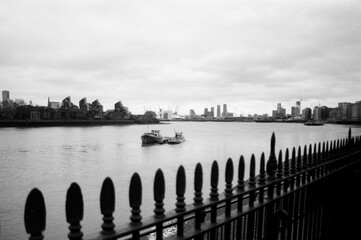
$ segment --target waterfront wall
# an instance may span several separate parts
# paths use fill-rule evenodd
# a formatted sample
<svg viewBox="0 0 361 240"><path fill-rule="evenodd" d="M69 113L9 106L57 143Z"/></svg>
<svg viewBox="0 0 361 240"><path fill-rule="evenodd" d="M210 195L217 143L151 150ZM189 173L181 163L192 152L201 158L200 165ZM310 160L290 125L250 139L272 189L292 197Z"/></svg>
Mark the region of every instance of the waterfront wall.
<svg viewBox="0 0 361 240"><path fill-rule="evenodd" d="M69 225L69 239L138 239L149 236L159 239L286 239L357 239L357 228L350 226L359 224L360 216L359 196L357 185L360 181L361 159L361 141L360 136L351 137L351 130L347 138L281 151L276 155L275 151L276 137L272 135L270 156L266 159L264 153L258 161L260 172L256 173L256 160L253 154L251 158L249 178L244 178L245 166L243 155L238 161L238 168L234 167L235 161L228 159L224 173L226 181L224 190L219 191L219 176L218 163L214 161L211 170L211 190L208 196L203 190L203 170L201 164L197 164L194 173L194 196L192 204L186 205L184 197L186 182L185 169L180 165L176 177L175 209L166 211L164 207L165 178L161 169L156 172L154 180L154 203L142 203L142 190L143 186L140 174L134 173L131 179L129 189L130 223L115 227L116 222L113 217L115 206L115 186L110 178L105 178L100 194L100 205L103 223L91 233L83 233L81 225L84 216L83 199L80 186L76 183L72 183L68 190L66 198L66 219ZM25 207L25 228L31 239L52 239L46 235L46 213L45 200L41 191L35 188L29 193ZM141 204L154 204L154 216L146 217L141 216ZM233 186L234 176L237 176L237 185ZM151 187L147 182L145 187ZM121 192L128 191L121 188Z"/></svg>

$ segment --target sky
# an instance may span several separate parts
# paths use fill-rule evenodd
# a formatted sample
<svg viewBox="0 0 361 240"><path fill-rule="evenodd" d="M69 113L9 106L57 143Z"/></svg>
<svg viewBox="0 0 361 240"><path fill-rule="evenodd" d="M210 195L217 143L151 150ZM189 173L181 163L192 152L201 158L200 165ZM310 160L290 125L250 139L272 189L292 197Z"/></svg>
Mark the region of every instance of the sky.
<svg viewBox="0 0 361 240"><path fill-rule="evenodd" d="M300 1L288 0L236 0L218 1L178 0L150 1L124 0L120 1L100 0L13 0L0 2L0 90L9 90L11 99L19 98L37 105L47 105L48 97L53 101L61 101L69 95L76 106L84 96L90 102L98 99L105 109L112 109L119 99L133 114L142 114L146 110L176 110L181 114L189 114L190 109L201 115L204 109L226 104L229 111L239 115L272 113L278 103L282 103L288 114L297 100L302 99L301 108L323 105L336 108L338 102L355 102L361 100L361 5L359 0L304 0Z"/></svg>

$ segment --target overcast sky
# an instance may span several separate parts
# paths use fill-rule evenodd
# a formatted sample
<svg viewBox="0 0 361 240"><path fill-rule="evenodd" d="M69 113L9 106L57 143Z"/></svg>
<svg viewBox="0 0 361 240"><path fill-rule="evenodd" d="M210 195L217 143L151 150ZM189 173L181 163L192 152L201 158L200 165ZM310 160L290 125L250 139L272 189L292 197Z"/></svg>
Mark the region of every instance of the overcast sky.
<svg viewBox="0 0 361 240"><path fill-rule="evenodd" d="M28 0L5 0L0 2L0 90L9 90L11 99L21 98L39 105L47 105L48 95L52 101L61 101L69 95L76 105L85 96L90 103L98 98L105 109L113 108L114 103L120 100L133 113L143 113L145 108L179 109L180 113L188 114L191 108L201 115L204 108L226 103L229 111L239 114L270 113L279 102L283 103L288 113L297 100L302 99L302 107L313 107L320 104L335 107L338 102L348 101L353 102L361 100L361 4L359 0L289 1L250 0L220 1L171 0L157 1L122 1Z"/></svg>

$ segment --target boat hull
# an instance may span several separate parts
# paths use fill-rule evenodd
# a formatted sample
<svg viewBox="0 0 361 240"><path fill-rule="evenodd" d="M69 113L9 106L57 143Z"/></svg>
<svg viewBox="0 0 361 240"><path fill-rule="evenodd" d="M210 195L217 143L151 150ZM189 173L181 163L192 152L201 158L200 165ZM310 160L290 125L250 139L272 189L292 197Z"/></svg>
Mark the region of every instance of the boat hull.
<svg viewBox="0 0 361 240"><path fill-rule="evenodd" d="M142 136L141 139L142 139L142 143L146 144L155 143L163 143L163 139L158 137L146 136Z"/></svg>

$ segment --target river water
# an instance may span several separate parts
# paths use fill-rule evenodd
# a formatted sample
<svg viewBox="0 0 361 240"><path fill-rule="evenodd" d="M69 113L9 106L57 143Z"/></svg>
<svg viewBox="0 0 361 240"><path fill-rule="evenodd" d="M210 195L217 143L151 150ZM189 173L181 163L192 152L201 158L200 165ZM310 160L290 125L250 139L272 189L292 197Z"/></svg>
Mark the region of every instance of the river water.
<svg viewBox="0 0 361 240"><path fill-rule="evenodd" d="M349 126L328 124L323 126L313 127L295 123L189 122L172 122L167 124L151 125L103 126L89 127L53 127L31 128L0 128L0 239L27 239L23 219L26 197L33 187L39 188L44 195L47 211L47 226L44 234L46 239L65 239L68 231L65 215L65 203L66 191L72 182L77 182L81 187L84 200L84 219L82 223L84 233L91 233L100 230L101 220L99 199L102 182L107 176L111 177L115 185L116 201L115 224L119 226L129 222L130 210L128 199L129 183L133 172L139 172L143 187L143 198L142 213L143 217L152 215L154 207L152 191L155 172L159 167L163 170L166 181L166 197L165 206L166 210L174 209L175 197L175 181L177 169L181 165L185 166L187 179L186 200L187 204L192 203L194 170L198 162L202 163L204 178L204 197L208 197L211 164L214 160L218 160L220 171L220 190L224 190L224 171L226 160L232 158L237 169L239 157L243 155L246 161L246 172L248 172L248 163L252 153L255 153L257 161L263 151L268 158L272 131L276 133L276 150L307 145L317 142L347 137ZM164 136L173 136L175 131L183 131L186 141L178 145L160 145L142 146L140 137L144 132L159 128ZM361 128L352 125L353 135L361 135Z"/></svg>

